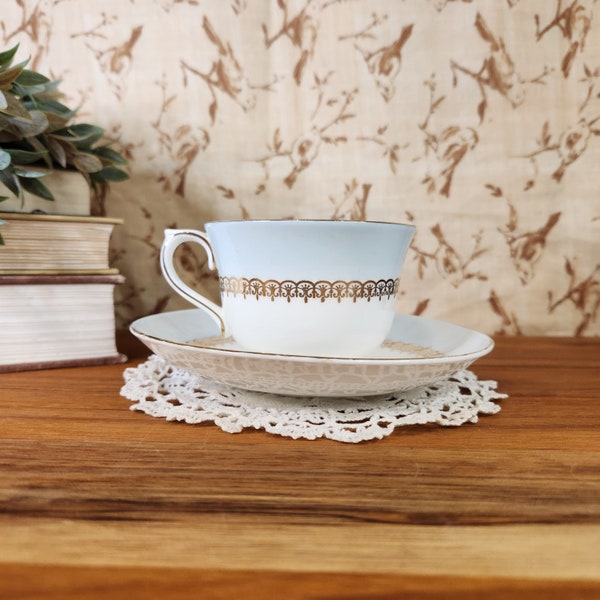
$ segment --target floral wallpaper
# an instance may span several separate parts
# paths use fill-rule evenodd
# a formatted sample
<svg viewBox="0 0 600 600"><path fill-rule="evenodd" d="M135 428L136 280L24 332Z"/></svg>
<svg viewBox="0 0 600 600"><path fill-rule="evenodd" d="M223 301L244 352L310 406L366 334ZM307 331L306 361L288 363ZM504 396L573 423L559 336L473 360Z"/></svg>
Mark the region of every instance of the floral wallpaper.
<svg viewBox="0 0 600 600"><path fill-rule="evenodd" d="M127 277L116 293L117 320L122 328L138 316L186 307L161 278L157 259L164 227L201 226L208 220L251 218L328 218L411 222L418 228L401 281L400 311L447 320L494 334L555 335L600 335L600 3L596 0L85 0L12 0L3 4L0 31L4 49L20 41L19 57L31 56L33 67L60 80L70 102L81 105L81 115L104 127L118 140L130 161L131 181L113 186L101 210L125 221L112 239L112 263ZM206 258L187 247L177 258L187 280L217 299L216 275L206 269Z"/></svg>

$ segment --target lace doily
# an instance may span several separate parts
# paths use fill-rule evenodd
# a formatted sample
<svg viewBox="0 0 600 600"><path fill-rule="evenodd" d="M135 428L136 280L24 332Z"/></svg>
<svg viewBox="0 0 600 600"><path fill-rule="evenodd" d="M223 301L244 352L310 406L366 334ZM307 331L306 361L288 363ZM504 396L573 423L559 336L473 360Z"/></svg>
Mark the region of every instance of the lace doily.
<svg viewBox="0 0 600 600"><path fill-rule="evenodd" d="M193 424L213 422L225 432L238 433L247 428L262 429L269 433L296 439L301 438L312 440L323 437L342 442L352 443L382 438L391 434L397 426L435 424L445 426L457 426L467 423L477 423L479 414L496 414L501 408L494 402L507 396L496 391L497 383L493 381L481 381L470 371L464 369L446 380L406 392L363 398L335 398L283 396L247 391L210 382L168 364L163 358L153 355L145 362L124 372L125 383L121 390L121 395L133 402L130 408L148 415Z"/></svg>

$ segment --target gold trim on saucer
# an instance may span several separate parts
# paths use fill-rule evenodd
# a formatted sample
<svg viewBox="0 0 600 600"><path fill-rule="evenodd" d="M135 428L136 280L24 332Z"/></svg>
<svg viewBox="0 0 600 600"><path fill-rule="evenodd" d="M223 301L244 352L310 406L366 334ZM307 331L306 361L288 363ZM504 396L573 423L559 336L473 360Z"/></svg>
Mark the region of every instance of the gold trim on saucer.
<svg viewBox="0 0 600 600"><path fill-rule="evenodd" d="M431 347L412 343L397 341L385 340L378 349L384 352L398 353L397 356L383 354L380 356L371 356L370 358L377 360L388 359L392 358L396 360L407 359L426 359L443 358L445 355L441 352ZM237 347L235 340L232 336L225 337L221 336L211 336L213 337L200 338L189 341L189 345L201 348L222 350L229 351L235 351L244 350L240 347ZM342 357L340 358L352 359L352 357ZM356 357L363 360L367 357ZM402 354L410 356L399 356Z"/></svg>

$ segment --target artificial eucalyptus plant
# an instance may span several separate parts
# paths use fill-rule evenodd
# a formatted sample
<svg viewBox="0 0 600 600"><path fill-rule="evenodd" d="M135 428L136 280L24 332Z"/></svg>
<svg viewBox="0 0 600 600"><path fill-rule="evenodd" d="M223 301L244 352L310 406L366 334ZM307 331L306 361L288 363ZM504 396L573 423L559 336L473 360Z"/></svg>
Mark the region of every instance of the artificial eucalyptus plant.
<svg viewBox="0 0 600 600"><path fill-rule="evenodd" d="M60 81L54 81L35 71L26 68L29 59L14 65L12 63L18 49L18 45L0 54L0 180L12 194L22 199L25 191L49 200L54 200L51 192L41 179L50 169L72 169L81 173L96 196L104 197L109 182L123 181L129 177L123 168L126 164L125 158L111 146L112 142L103 142L105 131L100 127L85 123L73 123L77 110L70 109L59 101L61 95L58 90ZM1 201L7 197L0 196L0 210Z"/></svg>

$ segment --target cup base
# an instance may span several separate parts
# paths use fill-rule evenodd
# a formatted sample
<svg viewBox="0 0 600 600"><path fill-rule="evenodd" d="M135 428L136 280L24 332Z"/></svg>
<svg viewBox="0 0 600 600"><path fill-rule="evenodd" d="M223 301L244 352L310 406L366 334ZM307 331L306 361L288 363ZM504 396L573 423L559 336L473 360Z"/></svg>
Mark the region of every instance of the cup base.
<svg viewBox="0 0 600 600"><path fill-rule="evenodd" d="M363 306L350 301L332 304L321 303L307 304L299 302L293 307L285 301L253 301L239 301L234 311L226 311L230 326L230 332L239 345L248 351L282 355L342 358L350 358L366 356L381 345L390 329L394 316L391 303L377 301Z"/></svg>

